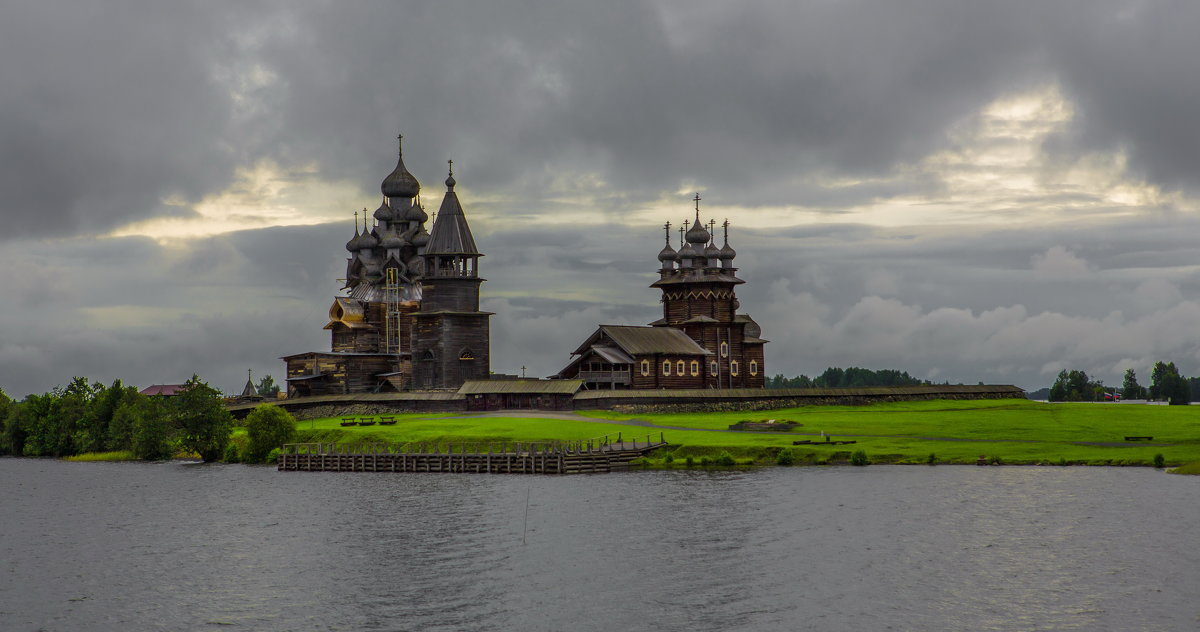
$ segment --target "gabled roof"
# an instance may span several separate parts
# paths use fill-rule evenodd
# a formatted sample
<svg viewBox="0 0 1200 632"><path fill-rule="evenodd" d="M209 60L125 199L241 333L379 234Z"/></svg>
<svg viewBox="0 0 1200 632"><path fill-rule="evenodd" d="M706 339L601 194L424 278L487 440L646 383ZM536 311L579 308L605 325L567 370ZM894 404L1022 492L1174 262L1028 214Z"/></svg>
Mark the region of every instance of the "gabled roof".
<svg viewBox="0 0 1200 632"><path fill-rule="evenodd" d="M595 344L603 337L610 340L628 355L633 356L658 354L671 355L712 355L680 330L668 327L627 326L601 325L572 355L579 355Z"/></svg>

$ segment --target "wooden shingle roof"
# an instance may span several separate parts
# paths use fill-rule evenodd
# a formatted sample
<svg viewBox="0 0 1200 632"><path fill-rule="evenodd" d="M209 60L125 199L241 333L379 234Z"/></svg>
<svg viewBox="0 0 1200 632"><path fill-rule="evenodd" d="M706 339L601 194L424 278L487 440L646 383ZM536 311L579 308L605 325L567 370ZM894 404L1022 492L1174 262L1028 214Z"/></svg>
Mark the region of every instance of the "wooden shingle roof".
<svg viewBox="0 0 1200 632"><path fill-rule="evenodd" d="M631 356L651 355L655 354L666 355L711 355L711 352L706 350L680 330L666 327L601 325L597 331L575 351L575 355L581 353L598 341L602 337L606 337L627 354Z"/></svg>

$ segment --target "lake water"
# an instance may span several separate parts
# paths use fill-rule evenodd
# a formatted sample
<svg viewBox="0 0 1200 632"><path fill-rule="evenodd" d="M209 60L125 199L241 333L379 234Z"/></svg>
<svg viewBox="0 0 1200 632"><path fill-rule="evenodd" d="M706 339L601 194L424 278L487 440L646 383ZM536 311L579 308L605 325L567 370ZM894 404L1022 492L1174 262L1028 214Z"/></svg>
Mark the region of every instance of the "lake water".
<svg viewBox="0 0 1200 632"><path fill-rule="evenodd" d="M1140 468L917 466L773 468L734 472L672 471L569 476L293 473L240 465L71 463L48 460L0 459L0 630L721 630L1200 630L1200 480Z"/></svg>

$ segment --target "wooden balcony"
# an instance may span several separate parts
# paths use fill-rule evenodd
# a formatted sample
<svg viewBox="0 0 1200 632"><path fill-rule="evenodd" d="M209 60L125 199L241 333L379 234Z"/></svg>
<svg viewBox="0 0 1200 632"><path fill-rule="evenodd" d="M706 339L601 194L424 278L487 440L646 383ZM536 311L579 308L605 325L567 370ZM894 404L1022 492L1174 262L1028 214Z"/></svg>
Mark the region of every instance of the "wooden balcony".
<svg viewBox="0 0 1200 632"><path fill-rule="evenodd" d="M618 384L627 386L631 384L631 371L580 371L577 378L591 383Z"/></svg>

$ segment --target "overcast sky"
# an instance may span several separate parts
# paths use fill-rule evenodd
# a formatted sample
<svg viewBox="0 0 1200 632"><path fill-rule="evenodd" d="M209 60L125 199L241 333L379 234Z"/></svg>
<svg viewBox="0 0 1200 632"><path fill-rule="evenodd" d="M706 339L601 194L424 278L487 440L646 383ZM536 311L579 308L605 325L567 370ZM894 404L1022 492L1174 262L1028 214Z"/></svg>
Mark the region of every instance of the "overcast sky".
<svg viewBox="0 0 1200 632"><path fill-rule="evenodd" d="M379 206L379 184L394 166L396 133L405 134L405 162L419 180L428 210L440 204L447 159L454 159L457 190L484 257L484 308L493 311L492 370L552 375L597 324L644 324L662 315L653 282L664 222L687 219L698 191L704 219L730 220L743 308L763 326L769 373L816 375L830 365L901 369L937 381L1048 386L1061 368L1077 368L1114 385L1130 367L1147 383L1154 360L1173 360L1186 375L1200 375L1200 38L1200 2L1143 0L981 1L947 0L412 2L0 2L0 388L17 397L67 383L73 375L143 385L181 382L196 373L226 391L239 391L249 369L283 379L282 355L329 348L326 312L340 285L355 210Z"/></svg>

